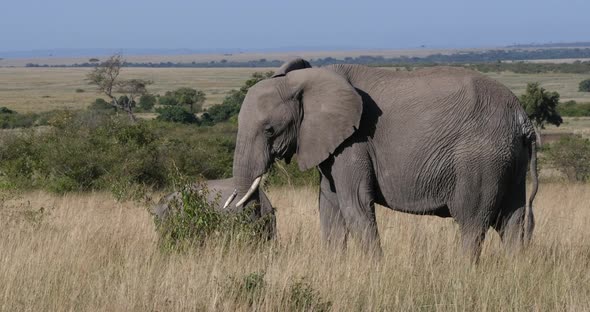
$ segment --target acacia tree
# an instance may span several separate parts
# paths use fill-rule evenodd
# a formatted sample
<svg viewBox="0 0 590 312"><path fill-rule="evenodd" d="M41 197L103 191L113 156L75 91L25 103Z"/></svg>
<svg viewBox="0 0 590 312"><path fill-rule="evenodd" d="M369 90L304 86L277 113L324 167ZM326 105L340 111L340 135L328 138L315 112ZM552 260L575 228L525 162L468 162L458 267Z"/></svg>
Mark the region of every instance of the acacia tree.
<svg viewBox="0 0 590 312"><path fill-rule="evenodd" d="M159 102L162 105L176 105L188 108L191 113L196 113L201 111L204 103L206 99L206 95L203 91L187 87L183 87L172 91L167 91L164 95L160 97Z"/></svg>
<svg viewBox="0 0 590 312"><path fill-rule="evenodd" d="M528 83L527 85L525 94L521 95L519 99L528 116L532 121L538 133L539 128L544 129L546 123L552 124L558 126L564 121L557 110L557 106L559 103L560 95L556 92L551 92L547 91L538 84L540 83ZM539 134L539 142L541 145L541 139Z"/></svg>
<svg viewBox="0 0 590 312"><path fill-rule="evenodd" d="M581 81L579 84L579 91L582 92L590 92L590 79L588 79Z"/></svg>
<svg viewBox="0 0 590 312"><path fill-rule="evenodd" d="M133 112L134 103L136 99L143 95L148 94L147 87L152 81L140 79L132 79L124 80L119 78L120 71L124 63L120 54L116 54L96 66L87 76L89 83L96 86L99 93L103 93L111 100L110 104L114 107L125 111L133 122L137 120ZM120 93L121 97L129 100L122 101L115 96Z"/></svg>

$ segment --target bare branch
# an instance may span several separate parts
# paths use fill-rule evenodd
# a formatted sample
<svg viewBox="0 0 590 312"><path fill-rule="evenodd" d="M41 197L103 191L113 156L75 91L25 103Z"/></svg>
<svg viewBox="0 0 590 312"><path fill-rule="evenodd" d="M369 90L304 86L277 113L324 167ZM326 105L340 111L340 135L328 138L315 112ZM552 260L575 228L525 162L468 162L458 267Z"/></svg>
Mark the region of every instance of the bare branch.
<svg viewBox="0 0 590 312"><path fill-rule="evenodd" d="M104 94L111 99L111 105L120 109L128 113L130 120L137 121L132 110L132 104L136 97L147 93L147 86L153 83L152 81L139 79L119 80L119 75L124 62L120 54L116 54L96 66L87 76L88 83L96 86L98 92ZM119 101L114 93L118 93L126 95L129 99L128 101Z"/></svg>

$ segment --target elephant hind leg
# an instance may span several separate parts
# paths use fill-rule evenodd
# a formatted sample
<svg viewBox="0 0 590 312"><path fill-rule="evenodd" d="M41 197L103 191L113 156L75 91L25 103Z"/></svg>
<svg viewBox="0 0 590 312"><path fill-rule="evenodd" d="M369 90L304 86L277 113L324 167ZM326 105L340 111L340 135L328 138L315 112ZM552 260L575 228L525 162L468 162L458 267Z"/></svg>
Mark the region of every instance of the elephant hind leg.
<svg viewBox="0 0 590 312"><path fill-rule="evenodd" d="M519 251L524 245L524 227L525 219L526 187L524 181L519 183L515 187L511 187L505 197L496 221L493 226L500 236L508 252Z"/></svg>
<svg viewBox="0 0 590 312"><path fill-rule="evenodd" d="M497 180L491 174L479 176L475 175L463 176L463 178L458 180L452 202L449 205L451 214L460 227L462 248L464 253L472 262L476 263L479 259L485 235L491 224L492 219L498 209L502 194L499 191Z"/></svg>
<svg viewBox="0 0 590 312"><path fill-rule="evenodd" d="M482 248L482 244L485 238L485 235L487 231L487 227L476 224L467 224L463 223L465 224L460 224L461 238L461 248L463 252L468 258L472 263L478 263Z"/></svg>

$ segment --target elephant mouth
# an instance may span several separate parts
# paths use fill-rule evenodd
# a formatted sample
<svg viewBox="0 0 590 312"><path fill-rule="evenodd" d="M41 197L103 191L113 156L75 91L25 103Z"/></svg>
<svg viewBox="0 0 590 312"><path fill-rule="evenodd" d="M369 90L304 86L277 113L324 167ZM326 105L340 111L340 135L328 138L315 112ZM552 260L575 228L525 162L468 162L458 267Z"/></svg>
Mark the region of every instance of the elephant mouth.
<svg viewBox="0 0 590 312"><path fill-rule="evenodd" d="M259 175L253 182L246 194L236 203L236 207L238 207L244 204L257 190L263 177L263 175Z"/></svg>

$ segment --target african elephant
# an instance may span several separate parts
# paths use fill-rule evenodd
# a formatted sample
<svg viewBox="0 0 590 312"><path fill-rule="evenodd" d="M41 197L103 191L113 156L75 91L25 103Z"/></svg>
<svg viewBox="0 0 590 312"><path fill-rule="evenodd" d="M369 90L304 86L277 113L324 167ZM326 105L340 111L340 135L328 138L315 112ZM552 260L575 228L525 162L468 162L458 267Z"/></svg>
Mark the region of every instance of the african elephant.
<svg viewBox="0 0 590 312"><path fill-rule="evenodd" d="M520 246L528 241L534 226L532 203L538 187L536 167L536 136L533 126L513 93L503 85L474 71L451 67L438 67L409 71L394 71L357 65L336 65L313 69L306 60L296 59L283 65L271 78L261 81L248 90L238 117L238 131L233 167L233 174L241 204L256 190L262 176L277 158L289 161L295 154L301 171L317 166L320 173L319 211L322 236L328 244L345 247L348 232L359 238L363 247L380 255L381 247L375 216L375 203L395 210L413 214L452 217L459 225L462 245L471 259L477 260L488 228L493 226L507 246ZM526 214L526 172L531 166L533 189Z"/></svg>
<svg viewBox="0 0 590 312"><path fill-rule="evenodd" d="M208 202L218 210L230 213L237 211L233 207L229 207L229 202L231 202L235 196L235 188L233 178L228 179L214 180L208 180L204 182L208 190L206 195ZM265 193L259 189L249 202L248 205L256 204L255 208L253 211L252 219L257 219L263 217L268 217L265 221L265 232L268 238L274 238L276 234L276 224L275 211ZM182 195L180 191L176 191L163 196L157 204L152 208L152 212L157 220L164 220L169 217L171 213L177 213L176 209L182 205ZM203 183L196 183L190 186L192 191L201 191Z"/></svg>

